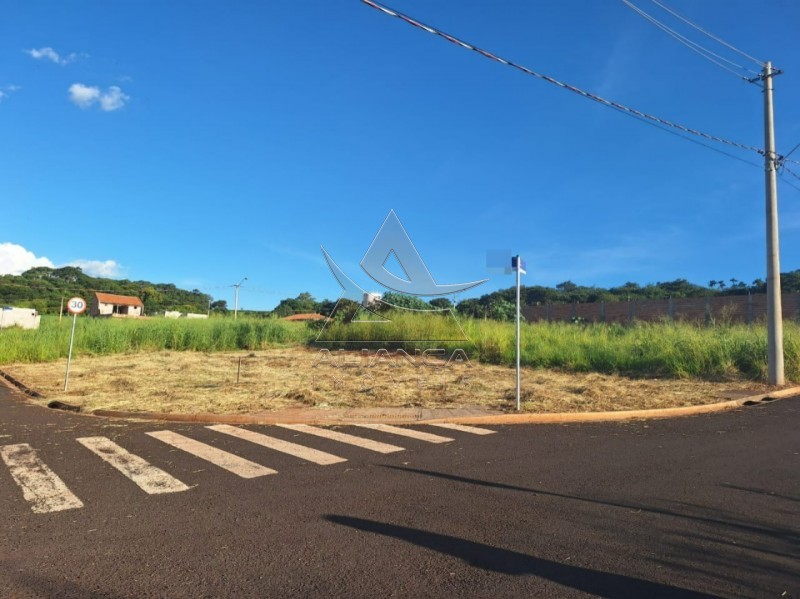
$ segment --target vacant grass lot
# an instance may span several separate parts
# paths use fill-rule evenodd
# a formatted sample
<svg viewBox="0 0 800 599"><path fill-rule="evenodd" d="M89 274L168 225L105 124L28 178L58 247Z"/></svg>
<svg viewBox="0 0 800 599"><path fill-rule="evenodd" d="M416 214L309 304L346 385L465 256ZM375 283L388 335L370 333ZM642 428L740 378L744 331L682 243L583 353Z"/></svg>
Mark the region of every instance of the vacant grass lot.
<svg viewBox="0 0 800 599"><path fill-rule="evenodd" d="M436 320L422 319L406 313L391 315L392 323L372 325L335 323L327 332L333 339L360 340L361 344L313 344L320 330L306 324L267 319L245 319L175 320L159 319L135 320L78 318L74 356L99 356L132 353L168 351L219 352L256 351L289 346L405 349L410 353L427 347L462 348L472 360L487 364L510 365L514 364L514 328L511 323L466 319L460 320L468 341L433 344L391 342L398 338L433 339L446 338L436 328ZM703 326L678 323L623 325L576 325L563 323L523 325L522 332L522 365L535 368L556 368L574 372L593 372L652 378L698 378L708 380L748 379L755 381L765 381L767 347L765 327L757 325ZM67 357L71 319L43 318L41 328L35 332L10 329L0 330L0 364L48 362ZM800 381L800 326L791 322L785 322L786 375L789 380Z"/></svg>
<svg viewBox="0 0 800 599"><path fill-rule="evenodd" d="M425 407L430 408L480 406L503 411L515 408L515 376L513 367L467 362L423 365L417 357L413 364L404 358L376 359L374 353L362 363L359 351L347 354L344 367L319 358L317 351L297 346L252 352L155 352L74 358L68 392L64 393L65 360L40 364L11 364L1 368L46 396L41 402L57 399L80 406L87 410L101 409L182 413L256 413L289 408ZM766 391L766 386L752 381L709 382L691 379L632 378L611 374L562 372L558 370L524 368L522 376L522 409L532 412L567 412L662 408L711 403L733 397Z"/></svg>
<svg viewBox="0 0 800 599"><path fill-rule="evenodd" d="M39 331L4 330L0 332L0 368L52 399L62 399L92 409L192 412L251 412L301 406L360 407L418 406L433 407L480 405L503 410L514 406L514 329L512 324L469 319L460 321L469 341L432 345L446 348L445 357L457 348L463 349L471 364L455 361L448 368L439 363L424 364L414 349L426 349L426 344L389 342L411 332L418 338L437 338L436 322L428 320L424 326L408 314L394 314L391 323L374 326L335 324L328 332L332 339L362 340L356 343L315 345L318 328L279 320L231 319L191 320L114 320L78 319L69 393L63 391L71 319L45 318ZM656 408L707 403L738 395L765 391L766 335L761 326L701 326L665 323L630 326L605 325L539 324L522 326L523 409L540 412ZM787 379L799 381L800 330L793 322L785 325ZM339 359L319 361L319 347L329 348L333 357L341 346L349 349L344 365L336 365ZM375 349L388 348L390 358L375 359ZM371 348L371 359L360 361L360 348ZM395 357L398 347L407 350L410 359Z"/></svg>

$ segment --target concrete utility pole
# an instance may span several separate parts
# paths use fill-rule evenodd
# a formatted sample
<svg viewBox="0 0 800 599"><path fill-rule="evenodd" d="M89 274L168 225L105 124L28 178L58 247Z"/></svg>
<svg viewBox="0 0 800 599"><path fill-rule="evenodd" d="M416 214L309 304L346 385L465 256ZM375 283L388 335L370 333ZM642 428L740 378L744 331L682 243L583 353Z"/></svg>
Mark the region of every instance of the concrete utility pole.
<svg viewBox="0 0 800 599"><path fill-rule="evenodd" d="M247 280L247 277L244 277L239 283L234 285L235 289L235 296L234 315L234 319L237 320L238 306L239 288L241 287L243 282Z"/></svg>
<svg viewBox="0 0 800 599"><path fill-rule="evenodd" d="M784 361L782 307L780 275L780 260L777 197L777 170L779 163L775 148L773 99L773 77L782 71L773 68L771 62L767 61L760 77L763 83L764 103L766 210L767 264L767 282L768 366L768 382L772 385L783 385L785 381L784 376Z"/></svg>
<svg viewBox="0 0 800 599"><path fill-rule="evenodd" d="M516 283L516 312L515 316L516 348L515 356L516 362L516 410L520 412L521 406L521 397L520 388L521 384L520 369L520 314L521 310L520 275L520 256L517 254Z"/></svg>
<svg viewBox="0 0 800 599"><path fill-rule="evenodd" d="M521 274L526 274L525 265L520 256L516 255L512 260L512 267L516 273L516 310L515 317L516 339L515 357L516 367L516 410L521 411L521 375L520 362L521 344L520 340L521 302Z"/></svg>

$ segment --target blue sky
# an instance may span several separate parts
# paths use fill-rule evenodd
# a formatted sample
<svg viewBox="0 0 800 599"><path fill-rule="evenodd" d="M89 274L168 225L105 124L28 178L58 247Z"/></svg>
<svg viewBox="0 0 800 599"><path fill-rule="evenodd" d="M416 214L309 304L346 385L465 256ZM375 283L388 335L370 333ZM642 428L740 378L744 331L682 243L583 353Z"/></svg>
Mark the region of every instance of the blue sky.
<svg viewBox="0 0 800 599"><path fill-rule="evenodd" d="M239 307L262 310L303 291L335 300L340 290L322 260L321 244L356 281L371 286L357 265L390 209L395 210L439 284L485 278L485 251L504 247L521 253L528 263L527 284L554 285L568 279L580 284L608 286L685 278L700 284L733 277L749 282L765 276L764 177L760 155L714 144L753 166L684 140L456 46L353 0L218 2L164 1L0 2L0 275L35 266L78 264L91 274L171 283L233 302L233 285L246 276ZM763 145L762 91L690 51L617 0L524 1L392 0L391 7L525 66L626 105L749 146ZM792 0L668 0L671 7L757 59L770 60L786 72L775 80L776 137L780 153L800 144L800 4ZM800 189L800 179L779 179L782 271L800 268ZM636 5L695 41L740 64L758 67L670 16L650 0L633 0ZM493 274L470 297L513 285L512 278Z"/></svg>

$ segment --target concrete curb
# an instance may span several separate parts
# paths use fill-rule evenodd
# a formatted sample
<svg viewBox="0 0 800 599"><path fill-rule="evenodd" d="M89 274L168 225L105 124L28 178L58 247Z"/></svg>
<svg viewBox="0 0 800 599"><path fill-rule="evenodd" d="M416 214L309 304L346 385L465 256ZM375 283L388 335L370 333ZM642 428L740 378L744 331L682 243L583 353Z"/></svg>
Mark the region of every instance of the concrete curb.
<svg viewBox="0 0 800 599"><path fill-rule="evenodd" d="M634 410L603 412L536 414L507 414L457 415L442 417L425 417L424 410L410 409L407 415L392 414L384 417L366 414L359 415L357 410L342 410L348 414L315 413L308 409L285 411L262 415L236 414L170 414L95 410L92 414L99 417L193 423L251 424L301 423L306 424L337 424L381 422L387 424L432 423L475 424L495 425L606 422L671 418L714 413L800 395L800 385L767 393L706 405L646 410Z"/></svg>
<svg viewBox="0 0 800 599"><path fill-rule="evenodd" d="M428 423L483 424L528 424L605 422L660 419L682 417L720 412L800 395L800 387L792 387L765 394L755 395L728 401L705 405L645 410L634 410L602 412L536 414L510 414L499 416L490 415L484 416L474 416L427 420Z"/></svg>
<svg viewBox="0 0 800 599"><path fill-rule="evenodd" d="M28 387L18 380L9 374L1 370L0 371L0 376L8 382L12 386L30 397L37 398L42 398L43 396L38 392Z"/></svg>

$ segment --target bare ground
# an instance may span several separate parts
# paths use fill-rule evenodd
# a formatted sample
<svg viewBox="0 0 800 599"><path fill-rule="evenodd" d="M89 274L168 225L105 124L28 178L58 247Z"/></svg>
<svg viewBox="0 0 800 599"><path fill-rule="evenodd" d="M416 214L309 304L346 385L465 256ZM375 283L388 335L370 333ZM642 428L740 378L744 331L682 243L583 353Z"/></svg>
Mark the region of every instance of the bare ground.
<svg viewBox="0 0 800 599"><path fill-rule="evenodd" d="M515 403L515 372L513 368L454 360L447 364L442 360L414 358L372 354L365 359L355 351L344 356L333 353L331 358L303 348L288 348L249 353L214 353L166 352L73 358L68 391L64 392L66 362L5 365L2 369L44 396L42 404L55 399L81 406L84 411L99 409L169 413L254 413L299 407L340 408L379 407L423 407L430 408L479 406L499 410L511 410ZM537 413L600 411L663 408L706 404L769 391L769 386L757 382L736 380L713 382L688 379L638 379L592 373L568 373L550 370L522 369L522 410Z"/></svg>

